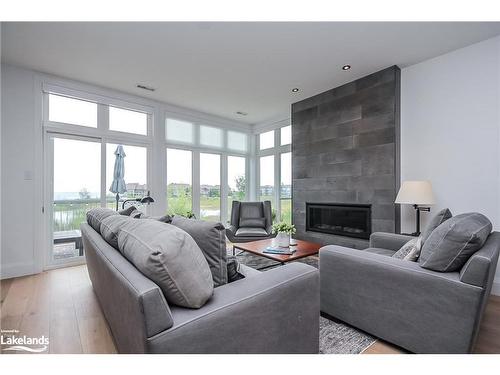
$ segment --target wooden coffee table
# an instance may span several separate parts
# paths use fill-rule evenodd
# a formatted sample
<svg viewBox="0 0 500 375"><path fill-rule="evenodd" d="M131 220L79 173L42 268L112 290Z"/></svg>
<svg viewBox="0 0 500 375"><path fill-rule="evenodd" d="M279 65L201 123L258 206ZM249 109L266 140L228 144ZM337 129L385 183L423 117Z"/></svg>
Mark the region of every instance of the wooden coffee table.
<svg viewBox="0 0 500 375"><path fill-rule="evenodd" d="M264 250L268 247L273 245L273 239L264 239L266 240L261 240L243 243L237 243L233 244L234 249L245 251L277 262L283 265L286 263L300 259L317 254L322 246L321 244L300 240L293 240L297 245L292 247L297 250L292 254L290 255L276 254L264 253ZM260 270L274 266L274 265L260 268Z"/></svg>

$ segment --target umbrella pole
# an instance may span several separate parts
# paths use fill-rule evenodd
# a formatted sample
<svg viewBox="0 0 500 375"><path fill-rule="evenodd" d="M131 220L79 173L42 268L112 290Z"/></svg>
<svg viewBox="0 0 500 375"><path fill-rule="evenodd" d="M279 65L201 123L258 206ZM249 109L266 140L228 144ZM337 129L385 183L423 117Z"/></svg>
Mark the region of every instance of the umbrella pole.
<svg viewBox="0 0 500 375"><path fill-rule="evenodd" d="M116 196L116 211L118 211L119 197L119 193L117 193Z"/></svg>

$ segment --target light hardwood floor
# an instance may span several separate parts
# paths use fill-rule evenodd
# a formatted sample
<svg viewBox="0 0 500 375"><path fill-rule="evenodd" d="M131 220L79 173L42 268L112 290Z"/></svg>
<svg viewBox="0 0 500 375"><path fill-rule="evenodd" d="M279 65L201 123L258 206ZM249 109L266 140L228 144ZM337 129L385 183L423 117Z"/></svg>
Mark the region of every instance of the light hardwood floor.
<svg viewBox="0 0 500 375"><path fill-rule="evenodd" d="M114 342L91 285L85 265L48 271L40 274L0 281L0 291L1 329L18 330L20 335L35 337L43 335L50 338L49 353L116 353ZM477 353L493 353L500 354L500 297L492 296L486 310L475 351ZM379 340L366 349L362 354L390 354L405 353L399 348Z"/></svg>

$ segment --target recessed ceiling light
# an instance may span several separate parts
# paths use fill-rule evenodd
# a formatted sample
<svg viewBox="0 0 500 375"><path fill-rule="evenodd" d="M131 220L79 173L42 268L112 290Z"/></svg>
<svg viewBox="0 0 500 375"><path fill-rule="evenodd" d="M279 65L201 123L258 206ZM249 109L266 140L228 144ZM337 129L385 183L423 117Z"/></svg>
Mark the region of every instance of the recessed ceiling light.
<svg viewBox="0 0 500 375"><path fill-rule="evenodd" d="M299 91L299 88L293 88L291 91L295 93Z"/></svg>
<svg viewBox="0 0 500 375"><path fill-rule="evenodd" d="M144 85L145 84L137 84L136 87L141 89L149 91L154 92L156 89L152 87Z"/></svg>
<svg viewBox="0 0 500 375"><path fill-rule="evenodd" d="M248 114L247 112L239 111L237 111L236 114L243 116L247 116Z"/></svg>
<svg viewBox="0 0 500 375"><path fill-rule="evenodd" d="M349 65L344 65L343 67L342 65L342 70L346 71L347 70L351 69L351 66Z"/></svg>

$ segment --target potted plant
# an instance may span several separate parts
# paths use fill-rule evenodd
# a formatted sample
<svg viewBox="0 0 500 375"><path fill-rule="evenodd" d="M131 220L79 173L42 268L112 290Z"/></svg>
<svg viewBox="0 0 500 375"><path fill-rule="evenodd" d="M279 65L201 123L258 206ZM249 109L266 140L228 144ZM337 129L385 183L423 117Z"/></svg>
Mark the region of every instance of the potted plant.
<svg viewBox="0 0 500 375"><path fill-rule="evenodd" d="M296 229L294 225L284 222L281 222L273 224L272 229L272 234L277 234L276 239L277 245L280 247L290 247L290 239L291 235L296 233Z"/></svg>

